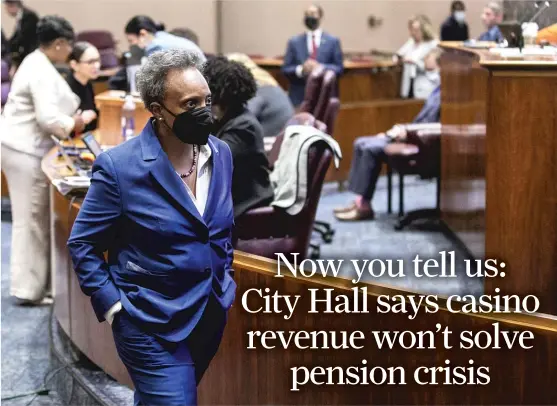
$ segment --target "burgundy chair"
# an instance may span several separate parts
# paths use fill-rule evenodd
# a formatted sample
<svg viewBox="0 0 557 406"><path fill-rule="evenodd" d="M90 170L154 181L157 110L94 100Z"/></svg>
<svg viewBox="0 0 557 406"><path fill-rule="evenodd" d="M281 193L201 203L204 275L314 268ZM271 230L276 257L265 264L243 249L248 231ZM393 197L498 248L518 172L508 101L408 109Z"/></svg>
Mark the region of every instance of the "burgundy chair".
<svg viewBox="0 0 557 406"><path fill-rule="evenodd" d="M336 121L340 107L340 101L337 97L333 97L329 99L329 100L324 116L322 120L325 124L330 134L333 134L335 126Z"/></svg>
<svg viewBox="0 0 557 406"><path fill-rule="evenodd" d="M340 100L337 98L329 98L329 102L326 108L323 120L330 134L333 133L336 120L340 106ZM322 221L316 220L314 227L315 231L320 234L322 238L325 243L331 243L335 232L330 223Z"/></svg>
<svg viewBox="0 0 557 406"><path fill-rule="evenodd" d="M325 116L330 100L333 96L336 85L336 75L334 71L330 70L326 70L323 75L319 97L314 109L311 113L318 120L325 122ZM332 127L328 127L330 132L334 131Z"/></svg>
<svg viewBox="0 0 557 406"><path fill-rule="evenodd" d="M440 207L440 144L441 128L437 128L423 129L415 131L411 130L407 131L406 142L397 142L387 145L385 151L388 168L388 211L391 212L392 182L392 171L399 173L399 219L394 230L401 230L415 220L429 218L439 219ZM432 209L422 209L409 212L404 215L404 179L405 175L417 175L424 179L436 178L436 207Z"/></svg>
<svg viewBox="0 0 557 406"><path fill-rule="evenodd" d="M77 41L85 41L90 43L96 47L99 51L101 60L101 68L102 70L114 68L120 65L118 57L116 53L116 42L111 32L103 30L91 30L89 31L85 31L78 33L76 37Z"/></svg>
<svg viewBox="0 0 557 406"><path fill-rule="evenodd" d="M276 253L282 253L293 261L293 253L299 253L299 260L306 259L318 204L325 176L332 159L332 152L325 142L318 142L310 147L308 162L308 184L307 197L302 210L296 215L289 215L285 210L271 206L254 209L249 211L235 221L234 243L235 249L269 258L276 259ZM291 120L289 124L309 125L324 128L323 124L318 122L310 115L306 113L299 113ZM284 132L278 136L269 155L271 165L275 164L284 136ZM311 257L319 257L319 246L311 245L312 250Z"/></svg>
<svg viewBox="0 0 557 406"><path fill-rule="evenodd" d="M292 125L307 125L315 127L321 131L326 132L328 127L323 123L315 119L315 117L308 113L297 113L288 121L285 127ZM278 158L280 150L284 136L284 131L277 136L275 141L271 149L268 153L267 156L269 163L272 167Z"/></svg>
<svg viewBox="0 0 557 406"><path fill-rule="evenodd" d="M301 104L299 108L299 112L304 112L309 113L313 115L313 113L318 102L321 90L322 82L325 70L321 65L313 70L310 74L307 79L305 90L304 99Z"/></svg>
<svg viewBox="0 0 557 406"><path fill-rule="evenodd" d="M9 75L9 70L10 68L8 62L2 59L1 64L1 106L3 107L7 101L8 96L11 88L11 81Z"/></svg>

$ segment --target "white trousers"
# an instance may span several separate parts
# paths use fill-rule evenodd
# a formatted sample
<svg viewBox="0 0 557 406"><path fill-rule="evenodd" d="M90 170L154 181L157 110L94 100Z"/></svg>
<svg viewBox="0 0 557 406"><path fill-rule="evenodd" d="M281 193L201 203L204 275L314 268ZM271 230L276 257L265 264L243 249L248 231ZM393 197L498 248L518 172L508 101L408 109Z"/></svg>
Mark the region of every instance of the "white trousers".
<svg viewBox="0 0 557 406"><path fill-rule="evenodd" d="M10 263L11 277L10 294L20 299L35 301L43 298L47 292L50 284L50 217L49 182L41 168L41 158L17 151L3 145L1 151L2 169L8 184L12 215L12 238Z"/></svg>

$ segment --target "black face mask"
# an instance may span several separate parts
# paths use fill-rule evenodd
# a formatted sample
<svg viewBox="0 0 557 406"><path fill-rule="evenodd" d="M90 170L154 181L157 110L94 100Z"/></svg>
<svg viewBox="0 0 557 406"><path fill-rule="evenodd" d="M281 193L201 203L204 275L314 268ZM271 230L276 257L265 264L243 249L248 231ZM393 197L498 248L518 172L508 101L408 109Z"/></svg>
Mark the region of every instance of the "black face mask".
<svg viewBox="0 0 557 406"><path fill-rule="evenodd" d="M172 128L172 130L176 137L181 141L188 144L201 145L207 144L209 136L213 128L213 118L210 106L197 108L190 111L186 111L176 115L171 112L163 105L162 107L175 118Z"/></svg>
<svg viewBox="0 0 557 406"><path fill-rule="evenodd" d="M315 17L311 16L306 16L304 20L305 25L308 29L312 31L319 27L319 19Z"/></svg>

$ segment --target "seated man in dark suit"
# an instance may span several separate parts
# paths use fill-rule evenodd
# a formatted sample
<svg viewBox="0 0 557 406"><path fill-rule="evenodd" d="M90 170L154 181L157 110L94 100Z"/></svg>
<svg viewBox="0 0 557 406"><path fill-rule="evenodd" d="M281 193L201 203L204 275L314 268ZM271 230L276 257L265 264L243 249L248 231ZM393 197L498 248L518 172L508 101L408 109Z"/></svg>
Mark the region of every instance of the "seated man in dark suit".
<svg viewBox="0 0 557 406"><path fill-rule="evenodd" d="M438 123L440 116L440 85L431 93L424 106L411 125L397 125L387 132L373 136L360 137L355 141L349 181L349 190L357 194L355 201L347 207L338 208L334 210L335 217L339 220L344 221L372 220L375 215L371 204L377 182L385 156L384 149L392 141L403 141L406 137L407 131L427 128Z"/></svg>
<svg viewBox="0 0 557 406"><path fill-rule="evenodd" d="M18 66L25 57L37 48L37 26L39 19L38 15L33 11L23 6L22 0L4 0L6 12L12 17L16 19L16 26L12 37L8 40L11 57L12 66Z"/></svg>
<svg viewBox="0 0 557 406"><path fill-rule="evenodd" d="M320 29L320 23L323 17L323 10L320 6L312 5L305 12L305 24L308 30L306 33L295 36L289 40L282 68L283 72L290 81L289 94L292 103L296 106L300 105L303 100L306 81L307 77L316 66L322 65L327 69L333 70L338 77L343 71L343 56L339 39L325 32Z"/></svg>
<svg viewBox="0 0 557 406"><path fill-rule="evenodd" d="M504 39L503 35L498 26L502 22L503 14L502 6L495 2L491 2L485 6L482 16L482 21L485 27L486 27L486 31L478 37L478 41L483 41L502 42Z"/></svg>
<svg viewBox="0 0 557 406"><path fill-rule="evenodd" d="M467 41L469 38L469 30L466 22L465 7L464 3L460 0L454 0L451 4L451 14L444 22L441 27L440 37L441 41Z"/></svg>

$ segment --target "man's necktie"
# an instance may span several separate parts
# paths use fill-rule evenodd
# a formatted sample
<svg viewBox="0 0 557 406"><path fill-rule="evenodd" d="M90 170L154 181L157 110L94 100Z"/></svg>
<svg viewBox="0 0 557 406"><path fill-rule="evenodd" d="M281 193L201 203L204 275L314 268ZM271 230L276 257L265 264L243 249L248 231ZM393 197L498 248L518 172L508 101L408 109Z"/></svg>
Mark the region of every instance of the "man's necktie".
<svg viewBox="0 0 557 406"><path fill-rule="evenodd" d="M316 40L315 34L312 34L312 50L310 58L312 59L316 59L317 55L318 46Z"/></svg>

